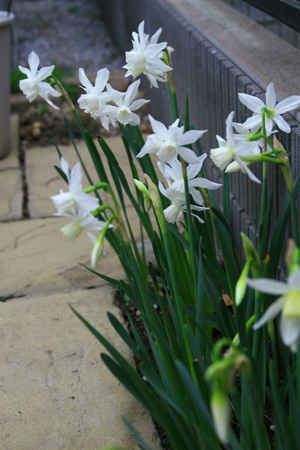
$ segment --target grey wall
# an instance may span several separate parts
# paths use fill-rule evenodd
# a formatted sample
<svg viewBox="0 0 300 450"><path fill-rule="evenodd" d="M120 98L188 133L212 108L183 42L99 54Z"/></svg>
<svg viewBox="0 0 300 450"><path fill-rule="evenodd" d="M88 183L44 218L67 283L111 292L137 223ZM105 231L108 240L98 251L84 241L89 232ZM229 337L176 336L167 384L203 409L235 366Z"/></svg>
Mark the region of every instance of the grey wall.
<svg viewBox="0 0 300 450"><path fill-rule="evenodd" d="M253 95L264 96L262 89L254 83L250 77L245 75L238 65L231 62L219 49L204 38L196 27L166 0L98 0L109 27L120 48L124 51L132 48L129 38L140 22L145 19L147 33L152 34L161 26L164 30L160 40L165 40L176 49L172 57L180 111L183 117L186 90L190 88L191 121L196 128L209 130L202 138L203 149L209 154L209 150L218 146L215 135L218 134L225 137L225 121L230 111L236 110L235 120L242 123L247 117L246 108L238 100L238 93L243 92ZM230 174L230 183L232 195L232 215L235 231L242 231L248 235L254 235L253 217L259 218L261 187L242 173ZM300 162L300 130L299 123L286 113L285 118L293 128L290 136L280 132L277 136L287 150L291 152L291 164L295 175L299 172ZM287 192L283 178L277 166L269 164L267 183L267 189L272 188L274 193L274 216L276 218ZM171 122L166 93L163 83L159 89L152 89L150 93L152 113L156 119L161 120L168 126ZM209 160L207 164L210 179L221 182L224 176ZM258 177L262 179L262 165L250 166ZM147 80L143 85L145 89L149 84ZM300 210L300 204L298 200L298 210Z"/></svg>

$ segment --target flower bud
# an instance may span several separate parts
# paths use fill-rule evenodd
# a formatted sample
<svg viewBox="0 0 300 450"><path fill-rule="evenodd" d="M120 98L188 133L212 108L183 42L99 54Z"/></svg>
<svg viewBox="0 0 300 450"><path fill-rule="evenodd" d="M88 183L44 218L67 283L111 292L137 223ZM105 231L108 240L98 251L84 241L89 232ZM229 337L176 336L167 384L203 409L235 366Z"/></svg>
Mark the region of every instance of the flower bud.
<svg viewBox="0 0 300 450"><path fill-rule="evenodd" d="M253 259L249 259L246 263L238 280L236 285L235 292L235 302L238 307L241 304L245 294L247 287L246 278L248 275L249 270L252 260Z"/></svg>
<svg viewBox="0 0 300 450"><path fill-rule="evenodd" d="M95 268L103 252L103 237L101 232L100 234L94 245L91 256L91 261L92 267L94 267Z"/></svg>
<svg viewBox="0 0 300 450"><path fill-rule="evenodd" d="M253 244L249 238L243 233L241 233L242 240L245 253L247 261L251 259L251 265L252 273L254 278L258 278L261 277L262 273L262 269L260 260L256 250Z"/></svg>

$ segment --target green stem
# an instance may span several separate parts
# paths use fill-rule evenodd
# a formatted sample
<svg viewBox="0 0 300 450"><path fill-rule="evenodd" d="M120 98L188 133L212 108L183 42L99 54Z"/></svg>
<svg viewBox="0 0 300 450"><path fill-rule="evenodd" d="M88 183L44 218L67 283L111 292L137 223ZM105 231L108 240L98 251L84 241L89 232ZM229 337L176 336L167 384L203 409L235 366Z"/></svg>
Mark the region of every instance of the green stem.
<svg viewBox="0 0 300 450"><path fill-rule="evenodd" d="M190 204L189 193L188 180L187 175L186 162L181 158L182 171L183 175L185 191L186 207L186 211L188 230L188 238L190 245L190 253L192 273L193 280L194 294L194 300L193 304L195 305L197 300L198 286L197 287L198 275L198 271L195 257L194 238L192 218Z"/></svg>
<svg viewBox="0 0 300 450"><path fill-rule="evenodd" d="M289 191L290 197L291 211L292 219L292 223L294 238L296 246L299 248L299 237L298 220L296 206L294 193L294 189L292 189Z"/></svg>
<svg viewBox="0 0 300 450"><path fill-rule="evenodd" d="M108 183L104 182L101 182L88 187L89 188L82 189L84 190L80 191L88 194L98 189L108 189L110 194L111 194L114 204L115 208L115 212L119 215L119 206L117 202L116 198L113 191L111 187Z"/></svg>

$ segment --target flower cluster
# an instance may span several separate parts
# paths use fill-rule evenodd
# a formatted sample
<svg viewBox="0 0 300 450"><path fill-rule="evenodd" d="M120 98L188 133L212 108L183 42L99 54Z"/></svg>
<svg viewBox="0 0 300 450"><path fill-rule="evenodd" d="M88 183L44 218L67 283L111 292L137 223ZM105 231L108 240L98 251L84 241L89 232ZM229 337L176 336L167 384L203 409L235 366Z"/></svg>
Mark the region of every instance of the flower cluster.
<svg viewBox="0 0 300 450"><path fill-rule="evenodd" d="M175 223L181 211L186 211L186 203L182 163L178 160L178 156L184 161L189 163L187 170L187 175L189 192L197 205L191 205L191 210L198 211L202 211L209 208L204 206L203 197L197 188L202 189L216 189L220 187L220 184L211 182L204 178L198 176L202 168L202 164L207 155L205 154L199 157L190 149L185 146L196 142L204 134L206 130L191 130L184 133L184 127L179 125L179 118L167 129L164 124L154 119L149 114L149 119L151 123L154 133L148 136L145 144L142 148L137 157L140 158L147 154L156 153L159 159L158 166L161 172L166 179L169 188L166 189L162 183L159 183L159 189L162 194L170 200L171 204L164 212L166 220L171 223ZM201 222L203 222L198 215L192 214Z"/></svg>
<svg viewBox="0 0 300 450"><path fill-rule="evenodd" d="M117 122L127 126L127 124L135 126L140 124L140 118L135 112L150 100L140 99L134 100L138 93L140 80L132 83L128 88L126 92L120 92L112 88L108 82L109 72L106 68L98 71L94 87L86 76L84 71L81 67L79 70L79 78L83 88L87 94L82 94L78 101L80 108L91 115L94 119L99 118L103 127L108 130L111 123L115 127Z"/></svg>
<svg viewBox="0 0 300 450"><path fill-rule="evenodd" d="M270 83L266 92L266 105L260 98L246 94L240 93L239 98L242 103L250 109L253 113L252 117L248 118L243 124L233 123L234 112L230 113L226 121L226 140L217 135L217 139L219 144L219 148L211 149L210 156L216 166L228 173L240 170L248 175L255 182L260 183L256 176L252 173L248 167L252 163L249 160L249 155L254 154L260 154L263 146L263 141L259 136L261 131L266 133L266 137L270 136L275 123L282 131L289 133L291 130L289 125L281 116L281 114L295 109L300 106L300 96L291 96L276 105L276 95L273 83ZM233 127L235 128L238 134L234 134ZM259 156L254 160L259 161Z"/></svg>
<svg viewBox="0 0 300 450"><path fill-rule="evenodd" d="M80 163L75 164L71 172L68 163L62 156L60 160L61 169L65 176L69 187L69 192L64 192L60 189L60 193L51 197L52 200L57 210L56 216L60 216L67 217L72 222L60 229L70 242L74 241L79 235L84 230L95 246L97 238L92 232L101 232L105 226L106 223L97 219L91 212L96 211L99 206L99 201L95 198L82 191L82 176ZM73 208L76 204L78 208L77 211ZM92 263L94 266L94 262L92 259Z"/></svg>
<svg viewBox="0 0 300 450"><path fill-rule="evenodd" d="M144 73L150 82L150 85L158 88L158 81L165 82L164 77L165 73L171 71L171 67L164 63L161 59L163 56L163 51L167 46L167 42L157 43L162 30L161 28L157 30L155 34L150 38L144 32L144 21L140 23L138 30L138 34L135 32L132 33L133 41L132 39L133 49L129 52L125 52L126 65L122 67L128 70L124 76L131 76L135 78L141 74Z"/></svg>

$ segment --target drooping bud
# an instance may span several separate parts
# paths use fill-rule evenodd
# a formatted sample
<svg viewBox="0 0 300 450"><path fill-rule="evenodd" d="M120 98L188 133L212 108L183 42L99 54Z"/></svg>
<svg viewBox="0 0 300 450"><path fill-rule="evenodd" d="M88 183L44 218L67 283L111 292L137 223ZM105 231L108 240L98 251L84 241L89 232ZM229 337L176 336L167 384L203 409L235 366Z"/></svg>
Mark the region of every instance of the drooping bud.
<svg viewBox="0 0 300 450"><path fill-rule="evenodd" d="M262 269L260 260L256 250L253 244L249 238L243 233L241 233L242 240L245 253L247 261L252 259L251 264L251 268L253 276L253 278L258 278L262 276Z"/></svg>

